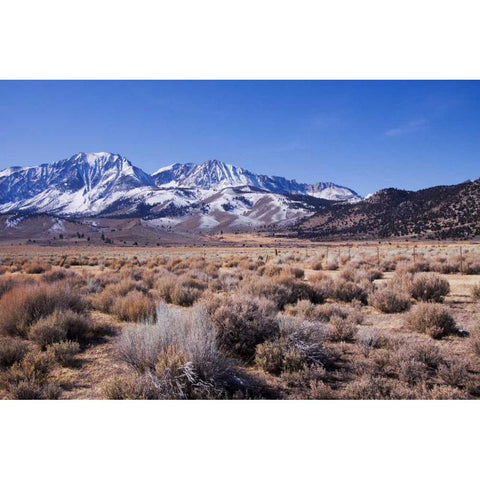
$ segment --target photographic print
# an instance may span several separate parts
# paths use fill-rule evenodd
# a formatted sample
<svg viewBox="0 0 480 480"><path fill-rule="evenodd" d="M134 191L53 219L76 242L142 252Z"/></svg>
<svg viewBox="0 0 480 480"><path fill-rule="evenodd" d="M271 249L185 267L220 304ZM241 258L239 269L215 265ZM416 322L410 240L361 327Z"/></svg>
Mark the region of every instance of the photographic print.
<svg viewBox="0 0 480 480"><path fill-rule="evenodd" d="M474 81L1 81L0 88L0 385L1 399L210 399L412 400L473 399L480 397L480 183L478 175L480 84Z"/></svg>
<svg viewBox="0 0 480 480"><path fill-rule="evenodd" d="M7 2L1 8L0 117L0 445L4 478L139 479L162 476L177 479L340 479L471 478L477 467L478 400L480 396L480 90L478 8L475 2L302 0L296 2L203 0L114 2L110 0Z"/></svg>

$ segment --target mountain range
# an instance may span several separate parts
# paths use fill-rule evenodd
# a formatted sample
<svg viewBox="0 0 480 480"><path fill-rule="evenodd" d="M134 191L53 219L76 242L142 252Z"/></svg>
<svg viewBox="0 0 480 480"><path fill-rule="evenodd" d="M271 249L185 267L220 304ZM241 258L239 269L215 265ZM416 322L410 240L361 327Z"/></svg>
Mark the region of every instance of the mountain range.
<svg viewBox="0 0 480 480"><path fill-rule="evenodd" d="M398 237L418 239L469 239L480 236L480 179L454 185L433 187L416 191L409 191L392 188L383 189L355 204L333 204L296 224L295 231L299 236L314 239L373 239Z"/></svg>
<svg viewBox="0 0 480 480"><path fill-rule="evenodd" d="M308 184L275 176L260 175L216 160L210 160L200 164L174 164L160 168L150 175L134 165L124 157L118 154L101 152L97 153L79 153L63 160L33 167L11 167L0 171L0 214L45 214L68 218L107 217L116 218L140 218L154 226L165 226L188 230L220 228L254 228L266 225L287 225L318 212L333 203L352 203L360 201L361 197L351 189L328 182Z"/></svg>

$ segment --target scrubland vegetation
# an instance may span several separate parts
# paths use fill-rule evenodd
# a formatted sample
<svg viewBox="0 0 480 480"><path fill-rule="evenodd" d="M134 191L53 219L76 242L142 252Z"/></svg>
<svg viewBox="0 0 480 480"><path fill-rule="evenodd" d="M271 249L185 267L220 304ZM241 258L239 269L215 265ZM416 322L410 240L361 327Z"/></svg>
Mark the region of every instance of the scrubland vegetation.
<svg viewBox="0 0 480 480"><path fill-rule="evenodd" d="M418 248L391 245L380 248L366 245L326 247L311 245L294 248L164 249L58 253L53 250L3 253L0 259L0 399L110 398L115 399L472 399L480 397L480 250L473 246L460 251L456 245L425 245Z"/></svg>

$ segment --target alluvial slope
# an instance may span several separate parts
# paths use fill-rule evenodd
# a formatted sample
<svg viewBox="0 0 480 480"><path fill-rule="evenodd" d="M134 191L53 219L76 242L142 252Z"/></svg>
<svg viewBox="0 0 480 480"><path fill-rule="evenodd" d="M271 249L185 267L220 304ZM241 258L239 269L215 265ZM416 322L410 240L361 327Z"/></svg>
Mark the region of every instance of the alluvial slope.
<svg viewBox="0 0 480 480"><path fill-rule="evenodd" d="M438 186L414 192L390 188L383 190L356 204L333 205L314 215L303 222L300 229L300 236L316 238L355 238L410 237L440 239L449 238L467 238L480 235L480 179L450 186Z"/></svg>

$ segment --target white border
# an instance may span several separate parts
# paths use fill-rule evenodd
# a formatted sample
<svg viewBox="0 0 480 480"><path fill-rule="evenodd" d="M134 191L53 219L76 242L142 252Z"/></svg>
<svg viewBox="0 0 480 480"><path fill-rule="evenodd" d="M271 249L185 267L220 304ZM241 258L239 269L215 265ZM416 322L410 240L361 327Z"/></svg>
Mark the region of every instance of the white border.
<svg viewBox="0 0 480 480"><path fill-rule="evenodd" d="M480 66L478 60L478 2L470 0L445 1L441 0L322 0L244 0L240 2L221 0L134 1L88 0L67 3L63 0L25 1L3 1L0 8L0 44L2 48L0 78L21 79L323 79L403 79L420 78L437 79L480 78Z"/></svg>
<svg viewBox="0 0 480 480"><path fill-rule="evenodd" d="M3 1L0 8L1 79L341 79L480 78L478 13L475 1L364 0L308 1L162 1L17 1ZM151 476L169 478L311 478L449 478L466 478L478 470L476 433L479 427L478 402L285 402L0 402L0 447L3 478L147 478Z"/></svg>
<svg viewBox="0 0 480 480"><path fill-rule="evenodd" d="M432 402L412 401L222 401L122 401L36 402L1 402L0 407L2 418L2 433L0 439L3 478L81 479L90 478L157 478L240 479L344 478L348 479L469 478L478 468L477 442L467 432L478 432L479 420L477 403L465 401Z"/></svg>

